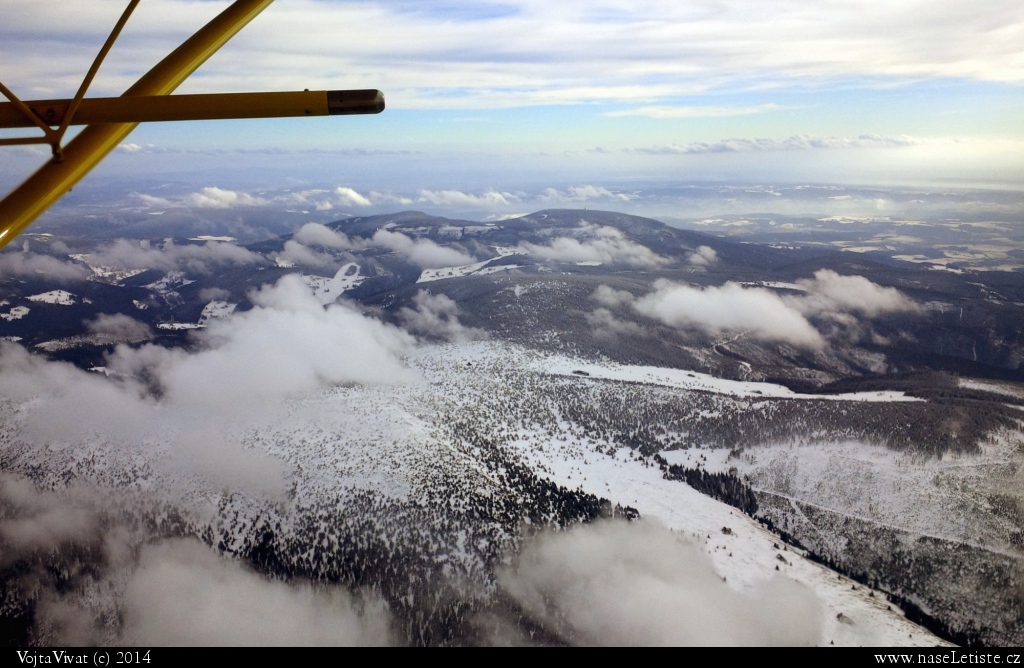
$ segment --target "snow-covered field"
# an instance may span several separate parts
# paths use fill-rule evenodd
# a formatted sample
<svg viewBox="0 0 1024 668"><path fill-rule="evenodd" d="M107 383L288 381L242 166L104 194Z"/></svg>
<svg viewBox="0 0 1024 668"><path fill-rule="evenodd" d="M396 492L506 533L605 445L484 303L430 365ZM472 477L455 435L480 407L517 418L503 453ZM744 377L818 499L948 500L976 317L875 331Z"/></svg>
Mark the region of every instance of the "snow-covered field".
<svg viewBox="0 0 1024 668"><path fill-rule="evenodd" d="M0 313L0 317L9 322L23 318L26 315L30 312L30 308L23 306L15 306L5 313Z"/></svg>
<svg viewBox="0 0 1024 668"><path fill-rule="evenodd" d="M555 355L528 363L532 371L566 376L573 375L585 375L596 379L617 380L650 384L687 390L703 391L739 397L752 398L756 397L773 398L874 402L907 401L921 401L897 391L880 391L825 395L810 395L797 393L781 385L762 382L740 381L717 378L703 373L658 367L625 365L610 362L600 363L576 360L567 357Z"/></svg>
<svg viewBox="0 0 1024 668"><path fill-rule="evenodd" d="M520 463L544 480L637 509L643 518L660 523L705 554L709 565L733 591L747 596L775 577L787 578L809 588L820 607L820 645L940 645L943 641L908 621L884 596L814 563L736 508L701 494L683 482L667 480L649 458L562 415L552 399L567 382L593 389L627 381L686 398L716 392L726 401L800 397L776 385L728 381L682 371L591 362L494 341L418 346L405 360L420 379L395 385L342 385L291 398L272 411L247 413L244 421L218 424L223 447L214 455L193 444L187 426L165 423L144 438L88 435L74 449L58 441L22 455L21 464L97 482L123 494L164 495L196 522L210 521L221 532L226 550L241 552L251 535L244 532L267 513L279 520L284 535L301 535L303 518L318 518L328 543L339 520L374 529L366 544L399 549L411 530L428 557L443 563L446 571L480 587L478 597L494 591L494 579L481 555L513 544L518 539L486 524L472 535L452 521L472 514L479 499L500 499L510 494L498 470L484 463L491 450ZM793 477L793 489L896 520L929 500L926 491L911 490L883 503L883 491L899 481L927 490L926 478L957 470L958 462L895 462L891 452L839 443L799 449L809 463ZM742 465L754 473L786 467L792 449L766 447L755 450L751 460L725 461L727 450L690 450L665 453L668 458L704 455L708 469ZM835 467L848 467L870 480L863 488L814 490L816 474ZM15 430L41 403L0 404L0 416ZM384 504L376 514L350 516L345 509L367 494ZM1006 458L1006 451L995 447L977 460L979 475ZM926 506L909 522L916 530L940 529ZM872 394L831 397L836 401L904 401L904 397ZM391 514L397 510L420 523L412 527ZM956 523L941 530L960 536ZM296 554L295 559L310 560L312 552ZM225 494L226 484L241 492ZM165 326L199 326L171 322Z"/></svg>
<svg viewBox="0 0 1024 668"><path fill-rule="evenodd" d="M68 306L72 305L76 303L75 297L72 293L62 290L54 290L43 293L26 297L31 301Z"/></svg>
<svg viewBox="0 0 1024 668"><path fill-rule="evenodd" d="M340 267L332 278L312 275L301 275L302 279L313 291L318 300L325 305L333 303L346 291L356 287L366 280L366 276L361 275L360 265L354 262L350 262Z"/></svg>
<svg viewBox="0 0 1024 668"><path fill-rule="evenodd" d="M220 300L213 300L205 306L200 316L198 324L203 325L207 324L210 320L218 318L223 318L228 316L235 311L237 304L227 302Z"/></svg>

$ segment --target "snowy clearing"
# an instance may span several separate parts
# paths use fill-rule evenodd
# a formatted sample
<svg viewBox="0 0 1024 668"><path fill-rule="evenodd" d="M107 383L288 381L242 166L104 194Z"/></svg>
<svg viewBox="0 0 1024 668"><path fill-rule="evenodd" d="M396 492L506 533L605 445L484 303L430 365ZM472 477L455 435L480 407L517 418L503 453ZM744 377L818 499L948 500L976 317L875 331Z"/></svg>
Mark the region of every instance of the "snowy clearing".
<svg viewBox="0 0 1024 668"><path fill-rule="evenodd" d="M68 306L76 304L75 295L63 290L55 290L27 297L28 300L37 302Z"/></svg>

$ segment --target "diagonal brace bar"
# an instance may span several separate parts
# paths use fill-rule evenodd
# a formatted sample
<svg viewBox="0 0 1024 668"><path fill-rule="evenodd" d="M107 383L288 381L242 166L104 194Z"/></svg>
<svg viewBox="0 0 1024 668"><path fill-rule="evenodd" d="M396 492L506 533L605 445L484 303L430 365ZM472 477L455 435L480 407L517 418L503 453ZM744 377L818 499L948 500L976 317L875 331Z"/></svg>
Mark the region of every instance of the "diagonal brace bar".
<svg viewBox="0 0 1024 668"><path fill-rule="evenodd" d="M87 174L99 161L113 150L136 127L135 123L86 126L63 150L63 161L51 160L0 202L0 248L5 245ZM235 34L270 4L274 0L237 0L155 66L125 92L124 96L168 95Z"/></svg>

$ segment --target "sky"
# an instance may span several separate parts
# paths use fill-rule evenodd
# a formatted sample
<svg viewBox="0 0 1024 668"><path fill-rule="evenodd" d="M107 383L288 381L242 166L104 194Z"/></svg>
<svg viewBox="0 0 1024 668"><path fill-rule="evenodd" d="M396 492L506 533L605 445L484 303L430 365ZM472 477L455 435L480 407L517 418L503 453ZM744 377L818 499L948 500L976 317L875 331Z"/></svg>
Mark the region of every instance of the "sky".
<svg viewBox="0 0 1024 668"><path fill-rule="evenodd" d="M691 2L602 0L547 2L538 0L413 2L406 0L278 0L254 20L178 90L182 93L375 88L385 91L387 110L379 116L146 124L137 129L90 179L145 176L197 181L195 185L248 190L287 182L371 191L456 191L479 197L521 188L622 187L632 181L675 183L686 181L956 185L1024 190L1024 6L1017 0L886 0L696 0ZM23 99L70 97L125 4L123 0L0 0L0 79ZM225 6L221 0L144 0L92 85L91 95L116 95ZM46 158L37 148L6 148L0 155L0 185L10 188Z"/></svg>

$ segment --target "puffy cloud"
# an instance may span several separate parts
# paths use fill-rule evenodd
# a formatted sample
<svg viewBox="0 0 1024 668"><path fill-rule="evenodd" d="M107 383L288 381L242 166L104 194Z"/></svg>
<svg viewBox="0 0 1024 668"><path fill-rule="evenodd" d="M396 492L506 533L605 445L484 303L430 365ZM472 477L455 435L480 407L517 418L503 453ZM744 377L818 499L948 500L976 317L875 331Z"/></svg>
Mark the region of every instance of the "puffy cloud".
<svg viewBox="0 0 1024 668"><path fill-rule="evenodd" d="M566 191L560 191L554 188L546 188L538 198L542 201L548 202L559 201L584 201L603 198L624 201L636 199L636 195L621 193L614 193L606 188L592 185L569 187Z"/></svg>
<svg viewBox="0 0 1024 668"><path fill-rule="evenodd" d="M133 342L146 340L152 337L152 332L149 326L124 314L99 314L96 318L85 323L90 334L105 342Z"/></svg>
<svg viewBox="0 0 1024 668"><path fill-rule="evenodd" d="M843 276L831 270L823 269L815 272L813 279L801 279L796 282L807 290L807 295L786 298L788 302L803 313L810 315L822 315L830 313L843 313L854 312L869 318L885 313L919 310L919 306L911 299L896 289L880 286L861 276Z"/></svg>
<svg viewBox="0 0 1024 668"><path fill-rule="evenodd" d="M327 248L340 249L345 250L354 248L353 242L343 233L334 230L318 223L307 223L298 230L293 237L295 241L308 246L321 246Z"/></svg>
<svg viewBox="0 0 1024 668"><path fill-rule="evenodd" d="M339 587L318 587L272 582L216 555L208 548L194 541L165 541L143 548L138 568L127 585L124 596L124 611L127 640L139 645L240 646L340 645L345 646L380 645L390 644L392 636L390 617L383 602L371 596L360 602Z"/></svg>
<svg viewBox="0 0 1024 668"><path fill-rule="evenodd" d="M635 323L617 318L606 308L599 308L592 312L587 314L585 318L592 331L593 336L598 340L614 341L623 336L645 336L645 331Z"/></svg>
<svg viewBox="0 0 1024 668"><path fill-rule="evenodd" d="M416 309L404 307L399 311L398 316L404 327L411 332L431 337L455 342L487 339L490 335L483 329L466 327L459 322L459 308L456 302L444 294L433 295L421 289L413 298Z"/></svg>
<svg viewBox="0 0 1024 668"><path fill-rule="evenodd" d="M706 267L717 262L717 252L712 248L708 246L699 246L693 254L691 254L688 260L691 265L699 267Z"/></svg>
<svg viewBox="0 0 1024 668"><path fill-rule="evenodd" d="M520 244L519 249L523 252L539 259L567 262L598 262L612 264L623 264L636 267L651 268L668 264L669 260L658 255L645 246L629 240L622 232L612 227L596 226L585 223L578 229L578 235L584 238L584 242L571 237L558 237L546 246L525 242Z"/></svg>
<svg viewBox="0 0 1024 668"><path fill-rule="evenodd" d="M91 273L86 267L48 255L22 251L0 253L0 277L14 276L21 277L34 277L45 276L50 279L61 281L75 281L84 280Z"/></svg>
<svg viewBox="0 0 1024 668"><path fill-rule="evenodd" d="M90 266L124 269L156 269L164 271L183 270L207 274L220 265L242 265L261 264L266 262L266 258L259 254L231 243L221 242L207 242L201 245L197 244L178 245L169 240L161 249L145 247L136 242L120 239L111 244L87 255L84 259Z"/></svg>
<svg viewBox="0 0 1024 668"><path fill-rule="evenodd" d="M337 261L332 255L316 251L294 240L289 240L284 243L282 251L276 255L276 257L289 263L294 264L311 267L322 267L332 265Z"/></svg>
<svg viewBox="0 0 1024 668"><path fill-rule="evenodd" d="M637 311L672 327L701 329L712 333L725 332L741 333L758 339L782 341L801 347L818 348L824 345L824 339L800 312L772 291L760 288L746 288L730 281L722 286L700 288L677 284L662 279L655 283L655 291L636 300L634 307Z"/></svg>
<svg viewBox="0 0 1024 668"><path fill-rule="evenodd" d="M526 543L514 566L500 573L500 585L528 612L565 641L580 645L761 646L816 645L821 638L822 606L808 588L780 577L762 584L749 594L736 593L715 573L706 556L695 545L652 523L613 521L575 527L565 532L540 534Z"/></svg>
<svg viewBox="0 0 1024 668"><path fill-rule="evenodd" d="M413 341L402 331L365 317L343 304L324 307L297 275L290 274L250 295L254 308L210 323L199 337L208 347L193 354L151 346L136 350L119 347L109 365L133 376L140 374L159 380L164 402L212 415L229 415L274 404L285 398L311 392L324 385L347 382L368 383L392 383L412 380L415 376L397 358Z"/></svg>
<svg viewBox="0 0 1024 668"><path fill-rule="evenodd" d="M379 229L372 238L372 243L389 249L408 258L412 262L424 268L437 268L470 264L476 261L474 257L463 251L451 247L441 246L432 240L425 238L413 239L400 232L393 232L389 230Z"/></svg>
<svg viewBox="0 0 1024 668"><path fill-rule="evenodd" d="M199 192L193 193L186 198L186 202L194 206L202 208L217 208L224 209L239 206L263 206L269 203L269 200L242 192L227 190L216 187L205 187Z"/></svg>
<svg viewBox="0 0 1024 668"><path fill-rule="evenodd" d="M0 472L0 557L0 568L31 552L55 550L68 544L90 542L97 532L98 522L93 513L80 506L70 503L53 493L37 491L28 479Z"/></svg>
<svg viewBox="0 0 1024 668"><path fill-rule="evenodd" d="M636 299L633 294L624 290L618 290L602 284L592 293L591 298L605 306L612 308L632 303Z"/></svg>
<svg viewBox="0 0 1024 668"><path fill-rule="evenodd" d="M482 207L503 206L510 205L510 200L515 198L511 193L492 190L476 195L456 190L433 191L424 189L419 192L419 201L428 202L435 205L444 206L458 205L463 206Z"/></svg>
<svg viewBox="0 0 1024 668"><path fill-rule="evenodd" d="M174 468L199 477L218 488L236 488L259 494L278 495L284 486L282 464L264 453L225 439L233 426L261 424L274 416L286 399L312 393L328 385L343 383L402 383L418 378L399 359L414 343L412 337L398 328L370 319L341 304L324 308L297 275L289 275L251 295L253 309L213 321L197 337L198 349L192 352L149 344L135 349L121 344L106 360L114 376L109 378L34 356L15 344L0 343L0 396L15 402L33 401L20 426L22 436L32 443L75 443L86 437L101 437L111 442L164 444L153 448L152 465L157 466L166 449ZM92 326L98 330L122 333L135 326L125 320L99 319Z"/></svg>
<svg viewBox="0 0 1024 668"><path fill-rule="evenodd" d="M368 198L362 195L352 188L343 186L338 186L334 191L342 205L369 206L373 203Z"/></svg>

